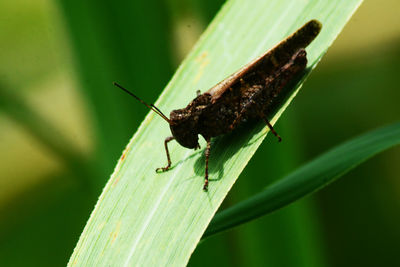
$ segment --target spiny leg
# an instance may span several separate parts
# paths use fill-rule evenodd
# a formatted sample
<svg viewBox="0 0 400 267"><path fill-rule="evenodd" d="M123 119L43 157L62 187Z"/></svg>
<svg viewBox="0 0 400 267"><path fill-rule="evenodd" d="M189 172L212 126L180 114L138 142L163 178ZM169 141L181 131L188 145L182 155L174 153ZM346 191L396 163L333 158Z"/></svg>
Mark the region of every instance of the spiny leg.
<svg viewBox="0 0 400 267"><path fill-rule="evenodd" d="M230 130L232 130L236 127L238 123L240 123L242 115L247 109L246 105L244 108L242 108L240 112L235 119L231 125L229 126ZM241 80L239 80L242 87L247 86L249 85L243 80L245 79L241 78L239 79Z"/></svg>
<svg viewBox="0 0 400 267"><path fill-rule="evenodd" d="M230 130L232 130L240 123L242 118L242 114L243 114L250 108L253 103L252 104L251 99L248 104L243 107L240 112L235 119L231 125L229 126Z"/></svg>
<svg viewBox="0 0 400 267"><path fill-rule="evenodd" d="M204 191L207 191L208 189L208 185L209 181L208 176L208 164L210 153L211 143L211 139L209 139L205 141L207 141L207 144L205 152L205 158L206 162L205 167L205 180L203 188Z"/></svg>
<svg viewBox="0 0 400 267"><path fill-rule="evenodd" d="M241 111L230 126L229 127L230 130L233 130L241 120L241 114L243 114L243 111Z"/></svg>
<svg viewBox="0 0 400 267"><path fill-rule="evenodd" d="M250 109L253 104L254 106L254 104L251 99L250 99L249 103L242 108L240 112L235 119L231 125L229 126L230 130L233 130L241 121L243 113L244 114Z"/></svg>
<svg viewBox="0 0 400 267"><path fill-rule="evenodd" d="M272 133L278 138L278 142L281 142L282 139L274 129L273 127L268 120L267 120L265 116L262 116L263 119L266 123Z"/></svg>
<svg viewBox="0 0 400 267"><path fill-rule="evenodd" d="M237 117L234 121L230 126L230 129L233 130L240 121L243 114L249 109L252 104L250 101L241 111ZM266 123L272 133L278 138L278 142L281 142L282 138L279 135L274 129L273 127L267 119L264 114L259 114L259 115Z"/></svg>
<svg viewBox="0 0 400 267"><path fill-rule="evenodd" d="M171 164L170 156L167 143L175 139L173 136L169 136L171 137L167 137L164 142L165 149L167 157L167 161L168 163L166 167L157 168L156 171L157 172L161 171L162 172L166 171L170 168Z"/></svg>
<svg viewBox="0 0 400 267"><path fill-rule="evenodd" d="M260 86L253 86L253 89L259 89L257 90L256 90L248 97L247 102L241 109L239 113L231 125L229 126L230 130L233 130L241 121L243 115L256 106L257 100L261 95L262 93L262 87ZM242 86L246 85L248 88L249 86L241 77L240 82Z"/></svg>

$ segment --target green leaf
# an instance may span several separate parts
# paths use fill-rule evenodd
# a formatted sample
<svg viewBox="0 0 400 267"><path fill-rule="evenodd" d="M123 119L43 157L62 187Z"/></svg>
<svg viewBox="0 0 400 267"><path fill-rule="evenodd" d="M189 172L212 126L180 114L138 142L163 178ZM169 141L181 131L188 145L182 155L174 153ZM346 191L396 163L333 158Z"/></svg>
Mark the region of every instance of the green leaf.
<svg viewBox="0 0 400 267"><path fill-rule="evenodd" d="M225 210L217 214L212 221L204 235L206 237L270 213L291 203L313 192L322 188L343 175L350 170L376 154L394 146L400 144L400 122L392 125L370 132L347 142L327 152L270 186L260 193Z"/></svg>
<svg viewBox="0 0 400 267"><path fill-rule="evenodd" d="M211 180L208 193L203 192L202 188L204 177L204 141L199 142L203 149L199 151L188 150L172 142L170 149L174 169L161 174L155 174L155 168L165 165L166 161L163 145L163 139L171 134L165 120L150 112L128 145L112 176L106 186L83 232L68 265L90 266L103 265L126 266L133 265L142 266L185 265L219 206L239 175L266 135L267 130L264 126L248 127L216 140L211 146L210 171ZM195 96L198 89L205 91L277 43L311 19L317 19L323 23L323 30L313 43L307 48L309 67L313 67L331 44L360 3L360 0L324 1L299 2L290 0L252 1L233 0L227 2L203 35L196 46L180 67L160 97L156 104L163 112L186 106ZM272 124L276 121L298 90L295 90L293 94L272 119Z"/></svg>

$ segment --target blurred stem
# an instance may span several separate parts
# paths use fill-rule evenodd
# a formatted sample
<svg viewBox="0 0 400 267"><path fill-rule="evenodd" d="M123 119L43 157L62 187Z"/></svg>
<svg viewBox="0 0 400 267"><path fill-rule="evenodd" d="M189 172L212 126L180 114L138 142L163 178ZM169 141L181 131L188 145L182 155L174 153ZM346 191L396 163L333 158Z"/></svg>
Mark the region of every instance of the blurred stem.
<svg viewBox="0 0 400 267"><path fill-rule="evenodd" d="M32 136L48 149L52 153L67 165L70 171L79 173L79 175L72 175L79 179L80 184L87 186L91 171L88 168L87 159L77 150L73 144L68 141L66 137L61 134L52 123L47 120L30 107L20 95L8 89L3 85L0 85L0 109L3 109L6 114L21 126Z"/></svg>

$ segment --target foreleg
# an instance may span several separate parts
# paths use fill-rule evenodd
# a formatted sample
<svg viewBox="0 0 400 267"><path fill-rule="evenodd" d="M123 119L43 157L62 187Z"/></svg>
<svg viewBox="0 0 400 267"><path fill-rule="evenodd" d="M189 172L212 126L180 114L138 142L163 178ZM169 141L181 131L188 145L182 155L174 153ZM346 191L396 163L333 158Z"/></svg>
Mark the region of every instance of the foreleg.
<svg viewBox="0 0 400 267"><path fill-rule="evenodd" d="M169 170L171 166L170 154L169 153L168 146L168 142L169 142L175 139L173 136L169 136L171 137L167 137L164 142L165 149L167 157L167 162L168 162L166 167L157 168L156 171L157 172L161 171L162 172Z"/></svg>

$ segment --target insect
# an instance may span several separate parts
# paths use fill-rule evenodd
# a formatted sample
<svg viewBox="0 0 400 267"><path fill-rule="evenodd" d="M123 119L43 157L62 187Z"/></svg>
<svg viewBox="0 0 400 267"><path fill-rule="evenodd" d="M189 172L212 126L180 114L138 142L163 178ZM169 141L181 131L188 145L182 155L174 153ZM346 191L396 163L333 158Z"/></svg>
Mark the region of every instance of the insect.
<svg viewBox="0 0 400 267"><path fill-rule="evenodd" d="M170 118L164 115L156 106L147 103L117 83L114 84L134 97L169 123L172 136L167 137L164 142L167 159L167 166L155 170L163 172L171 169L171 161L168 146L169 141L175 140L184 147L192 149L199 149L198 135L203 136L207 143L205 151L205 177L203 190L207 192L209 182L208 167L211 145L211 138L230 132L243 122L252 119L262 119L280 142L281 139L268 120L274 107L280 102L280 95L283 89L292 81L300 77L307 65L306 52L304 48L308 46L320 32L322 25L316 20L311 20L291 35L274 47L246 65L236 72L207 91L203 94L197 93L197 97L190 102L185 108L173 110L170 114Z"/></svg>

